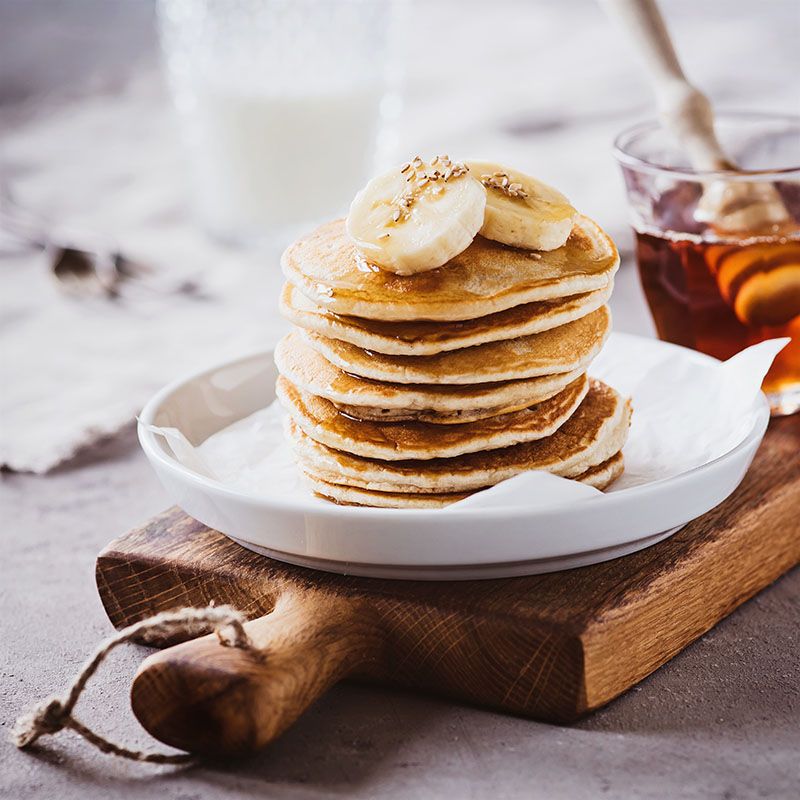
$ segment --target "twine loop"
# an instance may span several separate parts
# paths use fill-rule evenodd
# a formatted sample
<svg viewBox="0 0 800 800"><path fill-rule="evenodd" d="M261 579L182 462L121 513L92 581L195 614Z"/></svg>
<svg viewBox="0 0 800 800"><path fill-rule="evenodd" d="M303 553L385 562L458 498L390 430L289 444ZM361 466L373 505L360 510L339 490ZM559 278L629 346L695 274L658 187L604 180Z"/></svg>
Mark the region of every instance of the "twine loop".
<svg viewBox="0 0 800 800"><path fill-rule="evenodd" d="M64 728L66 718L69 714L60 698L52 695L37 705L18 720L13 733L17 746L23 748L31 744L41 735L57 733Z"/></svg>
<svg viewBox="0 0 800 800"><path fill-rule="evenodd" d="M55 734L65 729L71 729L102 751L140 762L167 764L177 764L189 762L195 757L188 753L170 754L142 752L115 744L89 728L74 717L73 710L88 681L112 650L121 644L134 640L152 640L184 635L195 636L206 633L211 626L223 646L244 649L254 649L244 627L245 617L231 606L210 606L205 608L185 608L175 611L160 613L124 628L101 643L62 696L51 695L20 716L11 733L11 741L19 748L29 747L42 736Z"/></svg>

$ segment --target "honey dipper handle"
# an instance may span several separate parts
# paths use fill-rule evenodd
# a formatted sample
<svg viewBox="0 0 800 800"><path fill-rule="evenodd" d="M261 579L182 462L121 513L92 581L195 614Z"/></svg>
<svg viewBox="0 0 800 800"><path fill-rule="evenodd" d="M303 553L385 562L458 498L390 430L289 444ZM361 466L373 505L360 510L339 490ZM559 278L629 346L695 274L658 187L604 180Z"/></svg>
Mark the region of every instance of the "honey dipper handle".
<svg viewBox="0 0 800 800"><path fill-rule="evenodd" d="M131 686L131 702L134 713L145 729L161 742L190 752L212 756L242 754L256 750L275 739L333 684L377 658L383 641L372 611L360 602L316 592L297 591L280 595L272 613L244 624L250 644L245 648L226 646L213 634L154 653L142 663Z"/></svg>
<svg viewBox="0 0 800 800"><path fill-rule="evenodd" d="M735 169L734 165L727 159L715 134L713 112L708 98L688 81L681 66L662 16L655 0L599 0L609 15L615 18L640 54L656 94L659 107L664 123L678 139L695 169L702 170L720 170Z"/></svg>

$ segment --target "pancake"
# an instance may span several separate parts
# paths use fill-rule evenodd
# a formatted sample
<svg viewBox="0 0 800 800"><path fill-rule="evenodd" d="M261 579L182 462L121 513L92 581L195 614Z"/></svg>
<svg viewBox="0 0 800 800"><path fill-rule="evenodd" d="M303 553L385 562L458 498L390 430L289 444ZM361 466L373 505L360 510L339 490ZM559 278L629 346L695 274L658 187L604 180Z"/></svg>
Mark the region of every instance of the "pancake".
<svg viewBox="0 0 800 800"><path fill-rule="evenodd" d="M416 419L434 422L448 421L463 422L524 408L552 397L580 376L583 370L505 382L447 386L443 385L399 384L378 382L353 376L332 364L310 346L299 332L293 330L279 342L275 351L275 361L279 371L303 391L328 399L353 417L370 419Z"/></svg>
<svg viewBox="0 0 800 800"><path fill-rule="evenodd" d="M423 422L439 425L455 425L487 419L527 408L532 404L528 401L506 406L490 408L482 408L471 411L438 412L426 411L405 411L398 409L373 408L365 406L355 406L346 404L334 403L337 410L357 420L376 422L404 422L408 421ZM580 373L576 370L576 379Z"/></svg>
<svg viewBox="0 0 800 800"><path fill-rule="evenodd" d="M381 320L471 320L527 303L590 292L608 286L619 264L619 257L613 242L592 220L578 214L571 235L563 247L547 252L532 252L509 247L478 236L469 247L442 267L408 276L400 276L367 263L358 253L345 231L344 219L325 224L288 247L281 260L285 277L315 304L338 314Z"/></svg>
<svg viewBox="0 0 800 800"><path fill-rule="evenodd" d="M495 341L517 338L557 327L589 314L607 302L613 288L612 280L602 289L562 298L528 303L476 319L447 322L419 321L380 321L340 315L314 303L288 282L284 287L281 296L281 313L291 322L301 328L315 332L323 336L340 340L377 352L396 355L429 355Z"/></svg>
<svg viewBox="0 0 800 800"><path fill-rule="evenodd" d="M471 493L414 494L410 493L393 493L379 492L327 482L305 473L304 477L316 494L339 505L365 506L383 508L404 508L427 509L441 508L468 497Z"/></svg>
<svg viewBox="0 0 800 800"><path fill-rule="evenodd" d="M425 460L387 461L351 455L323 445L306 436L298 425L290 420L288 427L289 438L301 469L319 480L381 492L448 493L470 491L492 485L527 470L542 469L566 477L575 477L604 462L621 450L627 437L631 414L630 404L611 388L599 381L591 380L588 394L575 413L550 437L503 448L468 454L454 458Z"/></svg>
<svg viewBox="0 0 800 800"><path fill-rule="evenodd" d="M554 397L528 408L475 422L453 425L439 425L417 422L376 422L356 420L338 411L330 401L301 391L282 376L277 381L277 396L292 418L307 436L320 443L344 452L371 458L394 460L450 458L473 452L505 447L550 436L567 421L586 396L589 384L586 376L582 375Z"/></svg>
<svg viewBox="0 0 800 800"><path fill-rule="evenodd" d="M621 451L605 461L589 469L574 478L583 483L585 483L601 490L606 488L619 478L624 473L624 459Z"/></svg>
<svg viewBox="0 0 800 800"><path fill-rule="evenodd" d="M390 493L330 483L306 474L306 479L317 494L338 504L367 506L387 508L441 508L463 499L473 493ZM573 479L588 484L603 490L621 475L623 470L622 454L618 453L606 461Z"/></svg>
<svg viewBox="0 0 800 800"><path fill-rule="evenodd" d="M607 306L602 306L591 314L556 328L528 336L427 356L395 356L376 353L339 340L326 338L314 332L304 331L304 335L309 344L327 360L351 374L370 379L397 383L450 384L471 384L511 380L567 372L586 367L600 350L610 331L611 318Z"/></svg>

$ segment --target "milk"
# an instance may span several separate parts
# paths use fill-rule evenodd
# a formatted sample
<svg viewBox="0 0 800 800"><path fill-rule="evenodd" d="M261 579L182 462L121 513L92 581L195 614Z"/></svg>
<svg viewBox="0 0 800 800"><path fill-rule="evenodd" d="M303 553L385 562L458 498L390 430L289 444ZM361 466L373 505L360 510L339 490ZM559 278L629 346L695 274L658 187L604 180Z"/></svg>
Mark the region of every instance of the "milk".
<svg viewBox="0 0 800 800"><path fill-rule="evenodd" d="M355 193L365 182L372 168L382 90L378 85L331 89L315 93L291 93L245 92L232 87L210 85L196 88L186 113L185 126L194 183L193 201L204 227L224 238L261 239L309 223L343 213Z"/></svg>
<svg viewBox="0 0 800 800"><path fill-rule="evenodd" d="M386 89L392 61L394 4L389 0L166 0L158 0L158 16L166 70L180 119L193 181L191 199L205 228L229 240L286 239L291 230L341 213L372 171L382 106L388 108Z"/></svg>

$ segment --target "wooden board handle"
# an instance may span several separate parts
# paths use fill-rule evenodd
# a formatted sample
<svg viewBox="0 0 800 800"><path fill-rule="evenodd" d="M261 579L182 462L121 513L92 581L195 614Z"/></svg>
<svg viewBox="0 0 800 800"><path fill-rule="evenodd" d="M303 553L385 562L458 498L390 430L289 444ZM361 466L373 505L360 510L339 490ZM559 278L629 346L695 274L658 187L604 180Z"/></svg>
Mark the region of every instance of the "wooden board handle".
<svg viewBox="0 0 800 800"><path fill-rule="evenodd" d="M258 749L275 739L333 684L380 657L383 637L372 610L364 603L319 592L294 591L280 595L271 613L244 624L252 646L244 649L224 645L212 634L164 650L148 657L141 665L131 686L131 705L136 716L146 730L164 743L191 752L215 756L247 753Z"/></svg>

